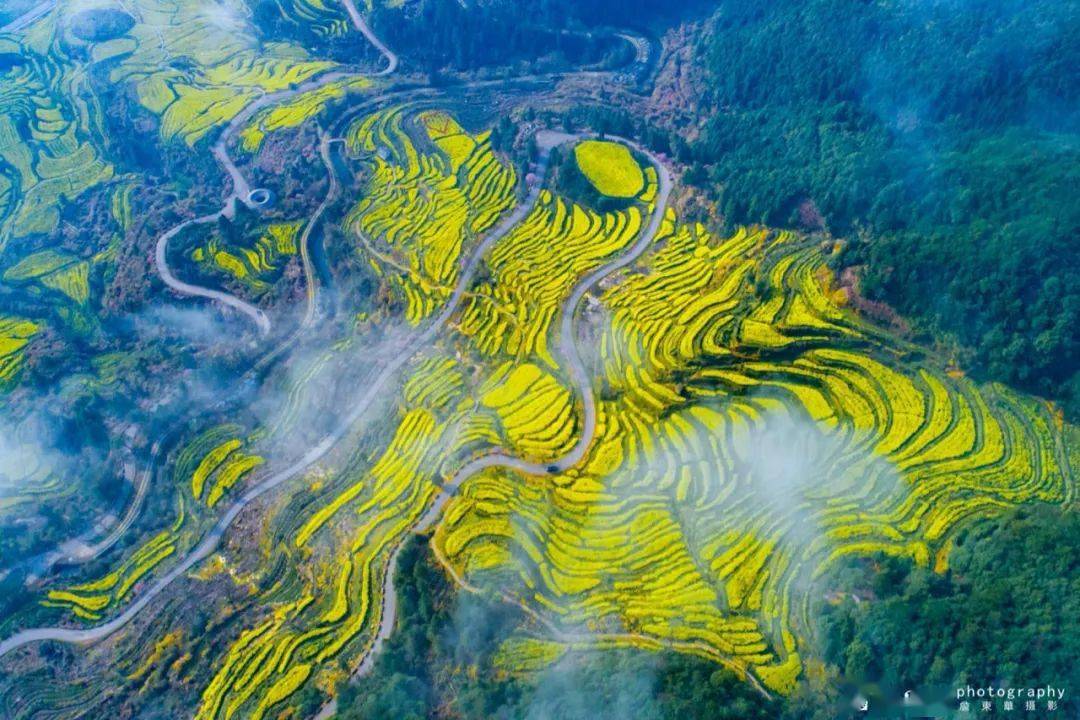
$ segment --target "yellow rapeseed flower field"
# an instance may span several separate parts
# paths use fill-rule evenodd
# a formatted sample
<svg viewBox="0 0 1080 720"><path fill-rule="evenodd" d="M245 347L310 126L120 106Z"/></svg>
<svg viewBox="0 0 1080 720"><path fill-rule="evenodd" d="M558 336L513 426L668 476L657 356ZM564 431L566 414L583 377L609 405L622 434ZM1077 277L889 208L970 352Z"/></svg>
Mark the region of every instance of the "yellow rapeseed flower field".
<svg viewBox="0 0 1080 720"><path fill-rule="evenodd" d="M589 140L577 145L574 150L576 160L583 174L602 194L618 198L632 198L641 193L645 185L645 179L642 169L625 145L609 141Z"/></svg>

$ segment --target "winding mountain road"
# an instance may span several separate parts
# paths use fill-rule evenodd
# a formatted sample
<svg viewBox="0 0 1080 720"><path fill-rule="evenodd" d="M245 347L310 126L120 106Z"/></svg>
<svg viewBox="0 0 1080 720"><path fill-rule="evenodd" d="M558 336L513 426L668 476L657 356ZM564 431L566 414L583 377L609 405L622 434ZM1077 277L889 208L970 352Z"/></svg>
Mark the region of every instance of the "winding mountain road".
<svg viewBox="0 0 1080 720"><path fill-rule="evenodd" d="M226 531L237 517L250 503L292 478L302 473L324 457L347 434L377 399L384 387L417 352L429 346L457 310L469 286L475 278L485 254L531 212L538 199L552 149L578 136L542 131L536 135L539 154L537 174L541 179L530 188L525 200L499 223L468 256L453 292L440 313L380 370L336 429L294 463L257 483L235 500L211 531L184 559L157 580L115 618L101 625L83 629L61 628L34 628L23 630L0 642L0 656L31 643L48 640L81 644L102 640L126 625L170 585L217 549ZM655 210L648 227L629 252L595 271L578 284L565 304L559 345L583 400L584 415L582 436L572 450L554 465L562 470L583 458L595 430L595 412L592 387L576 349L573 338L573 315L582 298L599 280L633 262L651 243L662 221L670 189L670 175L660 162L650 155L657 167L660 184ZM421 532L433 523L452 492L470 475L490 467L501 466L532 474L548 473L548 467L496 452L476 459L462 467L440 493L414 529ZM392 628L397 605L391 601L386 622L380 624L378 635L387 635ZM188 222L207 222L219 216L214 214ZM177 227L178 233L186 223Z"/></svg>
<svg viewBox="0 0 1080 720"><path fill-rule="evenodd" d="M92 628L34 628L23 630L0 642L0 656L31 643L50 640L84 645L104 639L126 625L173 583L214 552L237 517L250 503L305 471L328 454L373 405L385 387L415 354L430 345L458 310L488 251L533 211L546 175L552 149L585 136L546 131L537 132L538 159L536 173L539 179L529 189L524 200L485 236L464 262L456 285L439 314L381 369L336 428L291 465L266 477L236 499L207 535L179 563L155 581L115 618ZM470 477L489 468L501 467L536 476L566 470L582 461L594 438L597 423L594 390L576 345L575 324L578 308L585 296L604 279L635 262L654 241L662 225L672 187L671 173L657 157L630 140L614 138L638 150L654 164L659 180L658 194L647 226L628 250L579 280L564 303L557 347L582 406L581 433L572 449L560 459L542 465L495 450L468 461L447 481L412 529L414 533L428 530L437 520L450 497ZM260 109L355 74L329 73L312 82L263 97L250 105L227 126L212 151L232 180L232 192L218 212L187 220L158 237L154 259L164 283L177 292L215 300L250 317L264 335L270 332L270 320L263 311L230 294L180 281L170 270L166 258L169 240L190 227L232 217L238 201L254 207L251 187L226 151L230 137ZM398 613L393 577L404 541L393 548L382 581L383 606L376 635L354 676L369 672L379 650L392 631ZM396 71L398 58L373 34L351 0L342 0L355 26L383 54L387 62L380 76ZM337 191L337 183L331 168L331 186L325 199L308 221L302 244ZM329 138L320 136L320 153L329 170ZM309 305L304 324L310 323L315 305L309 288ZM305 258L305 273L311 281L310 261Z"/></svg>
<svg viewBox="0 0 1080 720"><path fill-rule="evenodd" d="M574 388L582 400L582 432L574 446L563 457L548 463L534 463L496 449L484 454L461 466L443 486L428 508L413 527L410 533L421 533L431 528L440 516L447 502L465 481L484 470L501 467L532 475L544 475L565 470L576 465L583 459L594 439L596 427L596 410L594 390L576 344L575 322L578 308L585 296L604 279L634 263L655 241L663 222L673 184L669 169L653 154L638 144L627 139L610 135L606 137L627 144L648 158L658 173L658 191L649 223L632 246L624 253L593 271L577 282L563 306L557 351L568 368ZM528 215L534 207L545 176L551 150L560 145L592 136L543 130L536 135L540 157L537 182L530 188L528 198L474 251L447 306L429 331L437 331L454 312L488 249ZM397 599L394 577L398 560L405 545L405 537L393 547L383 576L381 591L382 601L378 627L371 644L351 678L356 679L369 673L382 646L392 634L397 615ZM314 720L326 720L335 714L336 698L323 706Z"/></svg>
<svg viewBox="0 0 1080 720"><path fill-rule="evenodd" d="M575 445L562 457L550 463L531 462L498 450L483 454L462 466L443 487L428 509L413 528L413 533L421 533L429 529L438 519L446 503L464 482L478 473L496 467L510 469L531 475L545 475L566 470L580 463L594 439L596 427L596 406L593 386L577 348L574 326L578 307L586 295L604 279L632 264L653 244L663 223L672 187L670 171L657 157L637 144L624 138L608 136L634 148L649 158L657 171L659 184L655 205L648 225L628 251L590 273L577 283L563 305L558 348L561 358L568 366L572 383L582 402L582 432ZM391 634L396 614L396 602L392 579L398 556L403 543L399 543L392 554L384 583L384 598L383 613L375 641L379 646ZM552 147L587 136L542 131L537 135L538 143L548 154ZM370 652L356 671L358 676L369 666Z"/></svg>
<svg viewBox="0 0 1080 720"><path fill-rule="evenodd" d="M311 235L328 206L337 197L340 186L330 155L330 144L332 140L328 134L320 130L319 135L319 154L327 173L329 184L325 197L312 215L308 218L299 240L299 250L305 282L307 307L299 329L301 331L305 330L313 324L317 307L317 288L314 269L310 254L310 241Z"/></svg>
<svg viewBox="0 0 1080 720"><path fill-rule="evenodd" d="M228 174L232 184L232 191L219 212L181 223L161 235L156 243L155 263L158 274L168 287L179 294L207 298L234 309L251 318L264 336L271 331L271 322L266 313L251 303L221 290L185 282L176 277L167 263L168 242L190 226L215 221L222 217L231 219L235 212L235 203L240 202L251 208L257 208L262 204L255 201L252 188L229 154L228 145L238 131L248 123L256 113L266 107L286 102L297 95L314 91L336 82L355 78L387 76L395 72L399 64L399 57L377 37L351 0L341 0L355 28L376 48L386 61L385 66L375 73L366 74L337 71L324 74L313 80L282 91L266 94L247 106L229 122L212 148L212 153ZM310 261L304 255L305 274L309 282L308 292L309 306L304 319L305 328L314 317L314 289L311 285ZM302 244L306 242L315 220L324 211L330 196L319 207L306 228ZM336 192L336 179L331 171L332 192ZM329 159L322 143L320 147L325 162Z"/></svg>
<svg viewBox="0 0 1080 720"><path fill-rule="evenodd" d="M271 322L266 313L247 301L223 291L180 281L170 269L166 259L168 242L190 225L215 220L219 217L232 218L235 211L235 203L239 202L254 210L262 204L253 200L253 193L260 188L252 188L228 152L228 144L256 113L267 107L285 102L299 94L311 92L338 81L364 77L382 77L395 73L400 63L399 57L376 36L352 0L341 0L355 28L376 48L386 61L385 66L377 72L368 74L333 71L295 87L267 94L250 104L229 122L212 148L212 153L229 176L233 190L218 213L182 223L163 234L158 240L155 255L155 263L159 275L169 288L180 294L201 297L217 301L240 312L253 320L263 335L270 334ZM648 40L622 31L615 35L630 44L635 50L635 63L648 60ZM609 73L592 71L577 73L583 77L604 76ZM311 322L313 301L310 297L309 309L304 322ZM501 81L468 83L468 87L477 87ZM325 203L316 211L320 214L325 207Z"/></svg>
<svg viewBox="0 0 1080 720"><path fill-rule="evenodd" d="M169 241L178 234L191 226L213 222L230 215L233 200L229 199L229 210L223 209L218 212L181 223L160 236L157 242L155 252L155 263L160 276L167 286L177 292L188 295L208 298L235 309L251 318L264 336L271 330L270 320L264 311L233 295L215 289L188 283L178 279L172 272L167 262L166 254Z"/></svg>
<svg viewBox="0 0 1080 720"><path fill-rule="evenodd" d="M266 353L238 382L235 390L204 411L209 412L224 407L250 388L250 382L255 373L294 344L299 335L313 323L317 307L317 289L309 253L310 234L340 186L329 158L329 143L340 142L340 138L331 138L320 144L320 154L329 174L330 186L327 195L308 221L300 243L300 251L306 283L307 308L300 327L274 349ZM232 184L232 191L220 213L231 217L237 201L250 205L251 187L228 153L227 142L259 110L301 92L307 92L333 81L360 76L336 71L293 89L262 97L232 120L212 149L212 153L226 172ZM136 486L134 497L126 511L123 520L102 540L89 545L81 538L67 542L52 550L20 563L18 567L50 568L60 562L69 564L82 563L95 558L116 543L136 517L147 489L150 475L160 454L156 449ZM262 331L270 321L261 310L239 298L218 290L182 283L168 270L167 259L157 265L165 282L179 293L191 288L198 290L194 294L220 301L239 310L252 319ZM366 100L360 107L401 97L431 93L428 88L411 88L386 92ZM218 216L213 214L182 223L158 242L160 252L165 252L170 239L185 228L200 221L210 221ZM376 45L387 59L387 67L372 76L386 75L398 67L398 57L379 41ZM498 85L504 80L467 82L466 87L476 89ZM367 37L373 36L361 15L356 28ZM528 75L516 79L520 82L544 80L551 77ZM172 428L155 441L155 448L161 449ZM609 73L586 71L577 73L584 77L603 76ZM634 36L626 33L616 35L638 46ZM9 572L14 568L6 568L3 573Z"/></svg>
<svg viewBox="0 0 1080 720"><path fill-rule="evenodd" d="M386 67L375 75L389 75L396 71L399 64L399 57L377 37L371 29L366 20L356 7L353 0L341 0L355 28L383 55L387 62Z"/></svg>
<svg viewBox="0 0 1080 720"><path fill-rule="evenodd" d="M361 76L353 73L333 72L321 76L317 79L290 89L266 95L249 105L228 124L212 149L212 153L229 177L232 185L232 191L218 212L183 222L162 234L157 240L155 254L155 263L158 274L169 288L180 294L207 298L232 308L252 319L263 335L269 334L272 325L266 313L254 305L236 296L220 290L185 282L177 278L168 265L167 256L168 243L181 232L193 225L216 221L220 218L230 219L235 215L236 203L240 202L250 208L257 208L261 204L253 200L253 189L228 153L228 142L260 109L287 101L298 94L314 91L332 83ZM321 215L326 205L325 200L316 213ZM305 234L310 232L311 222ZM314 288L308 288L309 295ZM396 66L396 59L391 65Z"/></svg>

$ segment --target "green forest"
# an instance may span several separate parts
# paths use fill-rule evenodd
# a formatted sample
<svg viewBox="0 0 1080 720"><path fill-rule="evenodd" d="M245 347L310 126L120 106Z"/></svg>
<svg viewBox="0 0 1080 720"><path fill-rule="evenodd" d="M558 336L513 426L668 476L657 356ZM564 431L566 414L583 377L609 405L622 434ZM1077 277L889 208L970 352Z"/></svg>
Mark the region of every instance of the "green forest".
<svg viewBox="0 0 1080 720"><path fill-rule="evenodd" d="M818 632L820 654L848 681L903 687L930 685L1024 687L1052 685L1068 688L1080 687L1080 669L1075 662L1080 653L1080 560L1074 551L1080 541L1080 522L1074 513L1050 508L1022 509L960 532L946 573L939 575L898 559L881 557L848 566L834 574L836 586L848 591L838 605L823 604ZM1067 698L1060 709L1070 714L1080 711L1076 698ZM861 594L862 602L855 602L852 596Z"/></svg>
<svg viewBox="0 0 1080 720"><path fill-rule="evenodd" d="M0 516L0 719L236 720L853 720L998 717L1008 706L961 711L957 687L1064 688L1056 718L1080 720L1080 538L1080 72L1080 0L134 0L130 2L0 1Z"/></svg>
<svg viewBox="0 0 1080 720"><path fill-rule="evenodd" d="M1060 400L1074 418L1080 408L1080 198L1075 189L1080 178L1077 99L1080 94L1080 7L1076 2L968 0L960 13L956 3L887 3L775 0L763 3L724 2L708 21L697 51L704 65L699 134L690 145L691 179L718 190L721 209L730 220L822 228L851 240L839 263L862 268L862 291L916 321L917 329L952 340L966 369Z"/></svg>

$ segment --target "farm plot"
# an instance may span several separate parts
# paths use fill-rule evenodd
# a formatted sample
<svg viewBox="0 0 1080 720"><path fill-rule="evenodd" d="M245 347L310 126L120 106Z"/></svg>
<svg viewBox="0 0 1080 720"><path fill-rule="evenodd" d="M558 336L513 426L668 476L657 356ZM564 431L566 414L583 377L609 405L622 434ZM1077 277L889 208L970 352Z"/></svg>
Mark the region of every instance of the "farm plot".
<svg viewBox="0 0 1080 720"><path fill-rule="evenodd" d="M299 689L310 678L325 686L335 675L334 667L340 659L355 658L369 646L383 610L383 580L390 552L401 543L435 494L434 480L443 430L430 409L416 407L403 411L393 438L372 465L359 460L340 479L345 483L330 501L306 518L286 542L303 557L310 557L314 572L296 578L284 598L270 590L270 616L242 631L219 666L205 691L196 717L201 719L243 717L260 718Z"/></svg>
<svg viewBox="0 0 1080 720"><path fill-rule="evenodd" d="M27 345L39 330L39 326L30 320L9 316L0 316L0 391L10 390L18 381L25 361L25 349Z"/></svg>
<svg viewBox="0 0 1080 720"><path fill-rule="evenodd" d="M636 200L620 211L597 214L545 191L532 211L486 253L483 268L438 340L411 360L385 422L373 424L313 479L276 501L259 540L273 566L254 587L255 602L230 624L228 648L208 657L214 676L201 690L198 718L264 717L282 713L304 686L332 690L370 651L387 608L386 581L397 548L428 511L438 511L432 542L436 554L464 589L512 601L537 620L529 634L506 643L496 660L508 675L536 672L571 647L669 648L722 663L774 693L790 693L802 670L810 587L840 557L883 552L943 570L956 533L968 523L1025 502L1064 502L1076 481L1063 458L1077 456L1074 431L1043 404L1007 390L950 376L938 363L852 314L832 285L819 246L794 233L747 226L724 238L667 210L656 242L635 264L602 282L578 308L565 307L576 283L634 245L655 197L657 178L645 170ZM447 114L392 108L356 121L348 133L349 149L372 168L367 188L346 221L374 266L404 301L411 323L432 316L457 281L461 253L514 204L514 174L496 158L485 135L470 136ZM197 437L176 459L174 480L191 518L255 473L257 445L237 427L222 426ZM583 433L581 388L570 385L554 333L568 310L580 320L576 340L591 376L598 420L586 454L576 466L533 475L495 465L465 479L444 505L439 490L465 462L495 451L543 464L563 458ZM108 577L66 589L68 595L50 599L77 614L101 614L169 542L154 537Z"/></svg>
<svg viewBox="0 0 1080 720"><path fill-rule="evenodd" d="M256 297L270 290L273 284L280 276L285 262L297 252L297 243L302 221L269 224L251 246L229 244L216 235L191 250L190 258L209 274L237 281Z"/></svg>
<svg viewBox="0 0 1080 720"><path fill-rule="evenodd" d="M74 585L62 590L52 590L48 592L47 599L42 601L43 606L69 609L77 618L92 621L101 620L104 612L115 607L127 598L134 586L162 562L176 552L175 535L183 521L183 515L171 530L161 532L139 547L114 570L93 581Z"/></svg>
<svg viewBox="0 0 1080 720"><path fill-rule="evenodd" d="M333 62L311 59L301 46L282 42L259 43L257 29L239 7L231 4L207 4L189 0L147 0L132 7L133 26L121 36L92 44L90 50L97 59L114 58L115 65L110 73L110 82L132 86L141 105L160 118L160 134L163 140L180 140L193 146L213 130L228 122L262 94L289 89L337 66Z"/></svg>
<svg viewBox="0 0 1080 720"><path fill-rule="evenodd" d="M214 508L229 491L247 478L249 474L265 461L261 456L244 452L251 440L241 439L242 429L239 425L221 425L202 432L179 451L172 472L176 491L176 518L170 527L154 535L125 556L113 570L92 580L49 591L41 605L69 610L77 619L96 621L128 600L136 585L150 576L161 564L191 543L204 514L204 508Z"/></svg>
<svg viewBox="0 0 1080 720"><path fill-rule="evenodd" d="M359 236L363 251L378 274L385 276L398 297L404 299L406 320L415 325L430 316L447 298L458 278L460 257L465 248L515 204L516 174L493 153L487 132L472 138L444 113L423 113L414 119L421 129L405 130L409 117L404 108L394 108L360 119L350 128L347 139L351 151L361 155L371 166L371 173L363 197L346 218L346 226ZM425 150L413 139L421 133L432 147Z"/></svg>
<svg viewBox="0 0 1080 720"><path fill-rule="evenodd" d="M308 29L317 37L327 39L343 36L352 29L342 5L326 0L279 0L275 5L283 21L291 26Z"/></svg>
<svg viewBox="0 0 1080 720"><path fill-rule="evenodd" d="M588 140L575 145L574 152L579 169L601 194L618 198L632 198L640 194L645 186L645 176L640 166L626 146L616 142L597 140Z"/></svg>
<svg viewBox="0 0 1080 720"><path fill-rule="evenodd" d="M247 14L235 3L208 4L194 0L145 0L117 12L131 25L103 38L71 32L86 13L101 12L78 5L60 7L33 25L22 39L0 38L0 53L21 59L0 76L0 157L6 167L0 175L0 249L11 239L55 230L62 206L114 177L114 167L103 159L95 143L106 125L101 104L94 95L89 68L95 63L109 66L108 80L114 87L129 88L139 105L158 117L160 137L165 141L182 141L192 146L237 116L244 108L265 94L290 89L337 67L335 62L312 59L300 45L279 41L263 42ZM265 133L300 124L350 89L367 86L364 80L341 80L262 112L243 139L247 148L257 147ZM339 7L316 0L294 0L277 4L284 21L307 26L327 37L345 33L348 24ZM90 65L74 61L72 53L56 49L68 45L93 61Z"/></svg>
<svg viewBox="0 0 1080 720"><path fill-rule="evenodd" d="M460 329L485 356L506 356L520 360L537 357L553 369L558 365L549 348L552 324L577 278L596 268L632 243L642 226L642 212L636 205L622 211L599 214L570 203L544 190L533 211L492 250L485 260L492 279L477 284L461 315Z"/></svg>
<svg viewBox="0 0 1080 720"><path fill-rule="evenodd" d="M299 95L288 101L257 113L251 124L240 133L241 147L245 152L253 152L258 150L267 135L280 130L299 127L312 118L322 113L331 102L345 97L347 92L370 87L371 82L364 78L351 78L330 83L319 88Z"/></svg>
<svg viewBox="0 0 1080 720"><path fill-rule="evenodd" d="M0 250L12 239L55 230L63 204L113 176L113 167L102 159L90 140L93 124L100 120L100 109L81 98L76 91L84 87L86 80L82 70L63 64L48 48L48 43L29 39L21 43L0 37L0 52L20 57L22 61L0 76L0 159L6 167L0 174Z"/></svg>
<svg viewBox="0 0 1080 720"><path fill-rule="evenodd" d="M562 474L534 477L495 468L469 481L449 504L434 538L440 553L469 587L494 588L562 629L552 640L663 646L708 657L755 677L774 692L788 693L801 671L799 647L808 598L804 588L841 556L884 552L943 568L954 532L967 521L1026 502L1063 502L1072 479L1057 460L1062 440L1046 407L1001 388L949 377L940 367L904 365L906 349L845 311L829 288L818 249L792 234L745 227L726 240L668 217L661 245L634 271L627 273L600 298L610 317L600 344L601 401L597 433L586 462ZM530 447L504 434L499 441L528 458ZM549 406L535 393L537 423ZM527 378L516 384L532 395ZM506 284L523 286L519 276Z"/></svg>
<svg viewBox="0 0 1080 720"><path fill-rule="evenodd" d="M0 439L0 449L7 460L7 469L0 477L0 523L10 525L36 504L69 496L75 492L73 484L67 481L61 468L57 467L53 459L42 452L37 440L39 430L33 423L25 423L13 426L9 425L4 437Z"/></svg>
<svg viewBox="0 0 1080 720"><path fill-rule="evenodd" d="M851 314L831 289L817 248L796 235L751 226L724 239L668 213L654 249L601 291L595 378L599 400L596 434L582 463L565 471L535 476L495 467L466 480L442 511L433 539L436 553L465 588L511 599L554 630L549 638L520 638L501 649L498 662L509 674L534 673L572 647L672 648L725 664L777 693L789 693L801 672L808 585L839 557L883 551L942 569L956 531L971 519L1029 501L1061 502L1072 479L1058 462L1062 432L1044 406L995 386L979 387L930 364L910 365L908 349ZM599 216L546 193L529 216L494 247L441 346L416 360L401 390L394 433L378 453L362 452L303 508L286 509L275 533L292 548L289 592L266 589L267 615L242 629L203 695L200 718L262 717L308 682L327 688L370 647L383 610L383 578L393 551L459 462L492 448L541 463L560 457L579 438L581 409L550 341L573 283L630 245L643 223L641 207ZM430 136L443 155L426 162L405 131L402 110L392 110L361 122L352 138L357 150L416 169L431 161L459 174L476 151L454 125L438 115ZM372 200L353 222L378 209Z"/></svg>
<svg viewBox="0 0 1080 720"><path fill-rule="evenodd" d="M26 257L4 272L3 281L15 284L34 283L58 292L81 306L89 300L89 263L67 255L46 249Z"/></svg>

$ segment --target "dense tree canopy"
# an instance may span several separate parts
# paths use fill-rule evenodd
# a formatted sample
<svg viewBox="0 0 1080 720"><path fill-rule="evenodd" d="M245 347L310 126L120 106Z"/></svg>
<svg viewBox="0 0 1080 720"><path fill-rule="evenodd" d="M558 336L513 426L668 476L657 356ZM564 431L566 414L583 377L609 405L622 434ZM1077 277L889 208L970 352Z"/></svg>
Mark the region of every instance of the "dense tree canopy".
<svg viewBox="0 0 1080 720"><path fill-rule="evenodd" d="M702 72L689 127L674 127L656 149L672 148L689 167L687 179L710 190L727 220L825 229L852 240L839 263L861 267L865 295L892 305L922 328L959 348L964 368L1062 401L1073 417L1080 413L1080 205L1074 190L1080 177L1079 122L1080 9L1076 0L971 0L937 3L883 3L776 0L753 3L723 0L684 11L705 18L695 62ZM378 29L414 63L429 70L490 68L543 58L572 65L598 60L616 49L578 32L599 26L656 24L671 8L654 0L521 3L487 0L464 9L455 0L427 0L397 8L380 8L373 19Z"/></svg>
<svg viewBox="0 0 1080 720"><path fill-rule="evenodd" d="M678 654L631 651L573 653L533 676L507 677L492 659L501 642L522 626L524 618L515 607L457 593L422 539L414 540L402 555L398 569L399 616L395 631L369 675L340 693L340 719L357 720L393 717L412 718L593 718L599 706L625 709L635 720L727 720L835 718L845 705L838 699L846 687L999 686L1080 686L1080 673L1075 663L1080 647L1080 560L1074 552L1080 541L1080 521L1075 514L1052 508L1018 510L965 531L956 538L947 572L935 573L889 556L853 559L822 578L813 614L819 630L804 650L808 667L793 697L769 702L734 674L708 661ZM1068 699L1061 710L1075 711L1074 702Z"/></svg>
<svg viewBox="0 0 1080 720"><path fill-rule="evenodd" d="M1075 662L1080 652L1080 560L1074 551L1080 543L1080 521L1075 514L1056 509L1024 510L974 527L958 537L946 574L936 574L896 559L884 558L839 572L841 586L864 599L856 603L849 594L838 606L825 605L821 621L821 654L853 682L873 681L894 687L949 685L1024 687L1053 685L1068 688L1080 687L1080 670ZM1074 698L1067 707L1078 710Z"/></svg>
<svg viewBox="0 0 1080 720"><path fill-rule="evenodd" d="M702 124L688 158L693 164L692 178L718 189L721 207L730 220L789 225L805 221L799 211L811 203L833 233L855 239L843 262L865 266L864 291L974 350L970 368L1065 401L1075 413L1080 407L1080 200L1074 189L1080 177L1078 126L1080 12L1076 2L971 0L960 3L843 3L785 0L751 3L721 2L698 48L706 73L698 115Z"/></svg>

